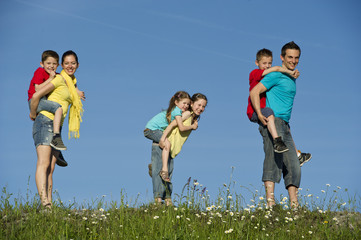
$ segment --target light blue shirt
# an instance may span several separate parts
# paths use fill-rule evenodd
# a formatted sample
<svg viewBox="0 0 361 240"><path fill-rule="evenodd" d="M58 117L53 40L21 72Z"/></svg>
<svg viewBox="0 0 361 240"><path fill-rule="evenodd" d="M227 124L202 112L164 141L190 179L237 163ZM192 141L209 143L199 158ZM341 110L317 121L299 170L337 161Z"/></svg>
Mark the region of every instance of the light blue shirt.
<svg viewBox="0 0 361 240"><path fill-rule="evenodd" d="M291 115L294 100L296 93L296 80L292 78L285 74L278 72L271 72L264 77L260 82L267 88L266 95L266 106L270 108L274 111L275 116L282 119L287 122L289 122Z"/></svg>
<svg viewBox="0 0 361 240"><path fill-rule="evenodd" d="M159 130L164 131L165 129L169 124L166 118L166 111L162 111L156 115L149 121L145 127L151 130ZM171 121L173 121L174 120L176 116L182 116L182 110L176 106L171 113Z"/></svg>

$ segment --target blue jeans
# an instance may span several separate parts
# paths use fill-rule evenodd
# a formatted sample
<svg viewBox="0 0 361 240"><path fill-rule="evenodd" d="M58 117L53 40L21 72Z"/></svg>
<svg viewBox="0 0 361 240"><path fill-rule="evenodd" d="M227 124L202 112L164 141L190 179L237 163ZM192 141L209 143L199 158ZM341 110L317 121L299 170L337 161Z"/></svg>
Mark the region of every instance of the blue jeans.
<svg viewBox="0 0 361 240"><path fill-rule="evenodd" d="M40 145L45 145L50 146L50 142L52 141L53 137L53 121L47 117L41 114L39 114L36 118L33 125L33 135L34 143L36 148Z"/></svg>
<svg viewBox="0 0 361 240"><path fill-rule="evenodd" d="M156 143L159 143L160 140L163 134L164 133L160 130L154 130L146 129L144 132L144 136L149 139Z"/></svg>
<svg viewBox="0 0 361 240"><path fill-rule="evenodd" d="M266 126L259 125L259 130L263 138L263 141L265 156L263 168L263 172L262 181L270 181L279 183L283 174L285 187L287 188L292 185L298 188L300 186L301 176L301 170L300 165L295 148L294 141L293 141L288 123L279 118L275 117L275 124L277 131L278 135L281 136L289 151L279 154L274 152L273 143L273 139L268 130Z"/></svg>
<svg viewBox="0 0 361 240"><path fill-rule="evenodd" d="M162 150L159 146L158 144L154 143L152 145L152 154L151 158L152 166L152 174L153 192L154 198L170 199L171 197L172 192L173 188L172 183L168 183L163 181L160 176L159 173L161 171L162 167ZM172 175L174 166L174 161L169 155L168 164L168 168L169 178L172 179Z"/></svg>
<svg viewBox="0 0 361 240"><path fill-rule="evenodd" d="M151 162L152 164L152 176L153 192L154 198L162 198L163 200L167 198L171 198L172 191L173 187L171 183L164 182L161 178L159 174L162 168L162 150L158 144L163 134L162 130L154 130L146 129L144 132L144 136L149 139L153 141L152 148ZM168 163L168 171L169 177L171 180L174 166L174 160L169 156Z"/></svg>
<svg viewBox="0 0 361 240"><path fill-rule="evenodd" d="M56 110L61 106L59 103L52 101L47 100L45 97L42 97L39 101L38 107L36 112L38 113L44 110L49 112L55 114ZM31 98L28 103L29 103L29 107L30 109Z"/></svg>

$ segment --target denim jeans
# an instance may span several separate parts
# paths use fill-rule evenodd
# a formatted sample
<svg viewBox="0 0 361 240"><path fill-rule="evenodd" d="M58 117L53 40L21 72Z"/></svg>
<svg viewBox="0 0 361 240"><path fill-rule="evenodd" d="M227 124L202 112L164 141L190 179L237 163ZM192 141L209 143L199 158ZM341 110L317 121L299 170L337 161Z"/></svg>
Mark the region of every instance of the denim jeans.
<svg viewBox="0 0 361 240"><path fill-rule="evenodd" d="M263 168L263 172L262 181L270 181L279 183L283 174L285 187L287 188L292 185L298 188L300 186L301 174L301 170L300 165L295 148L294 142L292 138L289 125L286 122L279 118L275 118L275 124L277 131L278 135L281 136L284 142L289 149L289 151L279 154L274 152L273 143L273 139L266 126L259 125L259 130L263 138L263 141L265 156Z"/></svg>
<svg viewBox="0 0 361 240"><path fill-rule="evenodd" d="M156 143L159 143L160 140L163 134L164 133L160 130L152 130L148 129L144 131L144 136L149 139Z"/></svg>
<svg viewBox="0 0 361 240"><path fill-rule="evenodd" d="M39 113L35 120L33 126L33 135L34 143L36 148L40 145L45 145L50 146L50 142L52 141L53 137L53 121L47 117Z"/></svg>
<svg viewBox="0 0 361 240"><path fill-rule="evenodd" d="M152 145L152 154L151 158L152 166L152 174L153 192L154 198L162 198L163 200L171 197L172 192L173 188L172 183L168 183L163 181L160 176L159 173L161 171L162 167L162 150L159 146L158 144L154 143ZM172 158L170 157L169 156L168 163L168 168L169 178L172 179L172 175L174 166L174 162Z"/></svg>
<svg viewBox="0 0 361 240"><path fill-rule="evenodd" d="M61 106L59 103L52 101L47 100L46 97L42 97L39 102L38 107L36 112L38 113L44 110L45 111L55 114L56 110ZM28 103L29 103L29 110L30 108L31 98Z"/></svg>

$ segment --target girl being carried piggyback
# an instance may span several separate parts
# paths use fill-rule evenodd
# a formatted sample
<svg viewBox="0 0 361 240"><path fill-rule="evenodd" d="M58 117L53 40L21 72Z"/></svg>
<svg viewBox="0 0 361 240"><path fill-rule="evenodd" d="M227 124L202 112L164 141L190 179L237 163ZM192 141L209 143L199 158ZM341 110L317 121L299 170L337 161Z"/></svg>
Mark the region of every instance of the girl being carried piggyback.
<svg viewBox="0 0 361 240"><path fill-rule="evenodd" d="M198 122L196 121L189 126L184 126L182 118L182 114L188 110L191 101L190 96L187 92L183 91L177 91L170 100L169 105L167 111L163 111L158 114L151 119L147 124L144 131L144 136L153 141L153 143L160 143L163 132L173 120L175 120L180 131L195 130L198 126ZM162 154L162 168L159 174L164 182L170 182L168 171L168 159L171 147L170 143L165 136L162 140L163 151Z"/></svg>

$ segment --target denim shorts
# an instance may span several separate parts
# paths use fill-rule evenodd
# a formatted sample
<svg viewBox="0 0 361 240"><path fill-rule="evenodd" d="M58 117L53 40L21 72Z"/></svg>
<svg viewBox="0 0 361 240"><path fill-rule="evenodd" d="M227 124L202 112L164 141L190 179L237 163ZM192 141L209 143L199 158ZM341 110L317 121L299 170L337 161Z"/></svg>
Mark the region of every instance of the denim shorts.
<svg viewBox="0 0 361 240"><path fill-rule="evenodd" d="M46 97L42 97L39 102L38 107L36 112L38 113L44 110L45 111L55 114L56 110L61 106L59 103L52 101L47 100ZM30 110L30 104L32 99L31 99L28 101L29 107Z"/></svg>
<svg viewBox="0 0 361 240"><path fill-rule="evenodd" d="M268 116L274 115L274 113L272 109L271 108L265 107L266 108L261 108L261 113L266 117L270 117ZM251 122L260 123L262 123L259 120L258 116L256 112L254 112L250 120Z"/></svg>
<svg viewBox="0 0 361 240"><path fill-rule="evenodd" d="M144 131L144 136L149 139L156 143L159 143L160 140L163 134L164 133L160 130L153 130L147 129L145 130Z"/></svg>
<svg viewBox="0 0 361 240"><path fill-rule="evenodd" d="M53 137L53 121L47 117L41 114L39 114L36 118L34 123L33 126L33 134L34 144L36 148L40 145L45 145L50 146L50 142L52 141Z"/></svg>
<svg viewBox="0 0 361 240"><path fill-rule="evenodd" d="M263 144L265 156L263 167L263 171L262 182L270 181L279 183L283 176L285 187L287 188L292 185L298 188L300 186L301 176L301 170L300 165L295 148L294 141L293 141L288 123L279 118L275 117L275 123L278 135L281 136L284 142L289 149L290 150L281 154L274 152L272 136L270 134L266 126L259 125L259 131L263 138Z"/></svg>

